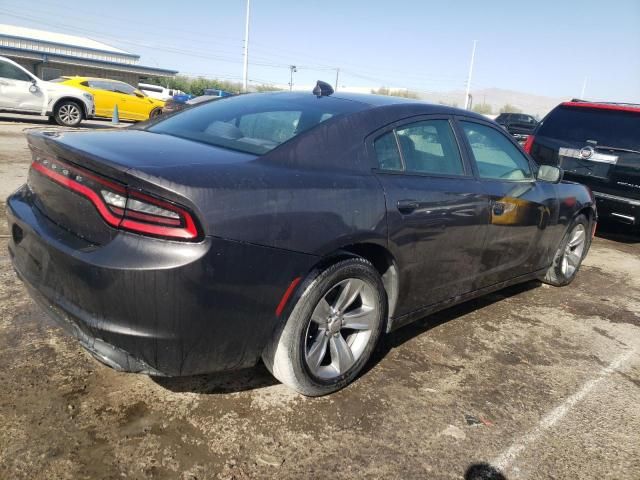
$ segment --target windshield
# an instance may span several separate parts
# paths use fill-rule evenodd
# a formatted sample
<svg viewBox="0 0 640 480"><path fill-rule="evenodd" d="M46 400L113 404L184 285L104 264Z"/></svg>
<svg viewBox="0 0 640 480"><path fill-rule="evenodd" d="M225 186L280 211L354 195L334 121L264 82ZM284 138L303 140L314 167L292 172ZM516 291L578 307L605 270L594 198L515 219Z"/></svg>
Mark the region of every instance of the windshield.
<svg viewBox="0 0 640 480"><path fill-rule="evenodd" d="M224 98L189 109L149 127L148 131L166 134L254 154L264 154L303 132L336 115L358 111L368 107L364 104L338 98L326 97L318 98L311 94L303 96L299 94L251 94Z"/></svg>
<svg viewBox="0 0 640 480"><path fill-rule="evenodd" d="M584 144L588 141L595 142L600 145L636 150L640 150L640 114L636 113L623 111L570 107L559 107L550 114L544 121L539 130L538 135Z"/></svg>

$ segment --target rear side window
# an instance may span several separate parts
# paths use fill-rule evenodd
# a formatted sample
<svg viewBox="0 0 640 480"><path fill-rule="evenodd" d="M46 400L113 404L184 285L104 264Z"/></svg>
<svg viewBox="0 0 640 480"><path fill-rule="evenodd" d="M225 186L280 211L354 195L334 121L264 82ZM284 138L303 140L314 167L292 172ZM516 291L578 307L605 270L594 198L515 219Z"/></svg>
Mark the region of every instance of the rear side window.
<svg viewBox="0 0 640 480"><path fill-rule="evenodd" d="M594 143L604 146L610 146L635 150L640 150L640 113L579 107L560 106L551 112L541 125L537 135L581 144Z"/></svg>
<svg viewBox="0 0 640 480"><path fill-rule="evenodd" d="M376 155L380 169L387 170L400 171L403 169L394 131L391 131L375 140L374 145Z"/></svg>
<svg viewBox="0 0 640 480"><path fill-rule="evenodd" d="M478 123L462 121L461 123L465 134L470 144L480 177L487 179L511 180L515 181L532 179L532 173L528 160L511 142L505 135L493 128Z"/></svg>
<svg viewBox="0 0 640 480"><path fill-rule="evenodd" d="M290 139L314 127L333 116L356 112L367 108L366 104L332 97L318 98L310 94L307 96L279 94L254 94L229 97L210 102L206 102L163 120L149 127L149 131L168 134L217 146L255 154L264 154Z"/></svg>
<svg viewBox="0 0 640 480"><path fill-rule="evenodd" d="M380 168L387 170L402 170L404 163L404 170L409 173L417 173L441 175L464 175L464 169L456 140L448 120L427 120L403 126L378 138L374 144Z"/></svg>

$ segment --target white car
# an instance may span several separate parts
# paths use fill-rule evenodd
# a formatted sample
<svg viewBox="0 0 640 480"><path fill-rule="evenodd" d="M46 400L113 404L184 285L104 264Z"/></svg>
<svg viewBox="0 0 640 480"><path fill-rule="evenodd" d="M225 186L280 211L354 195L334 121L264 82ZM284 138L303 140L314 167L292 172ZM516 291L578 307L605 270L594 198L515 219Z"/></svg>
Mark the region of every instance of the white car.
<svg viewBox="0 0 640 480"><path fill-rule="evenodd" d="M161 100L166 101L170 99L175 95L183 94L185 93L178 89L173 89L165 88L161 86L143 83L138 83L138 89L144 92L147 96Z"/></svg>
<svg viewBox="0 0 640 480"><path fill-rule="evenodd" d="M0 56L0 112L9 112L47 116L60 125L72 127L78 126L82 120L92 118L95 112L94 100L91 94L75 88L41 80L17 63L7 58Z"/></svg>

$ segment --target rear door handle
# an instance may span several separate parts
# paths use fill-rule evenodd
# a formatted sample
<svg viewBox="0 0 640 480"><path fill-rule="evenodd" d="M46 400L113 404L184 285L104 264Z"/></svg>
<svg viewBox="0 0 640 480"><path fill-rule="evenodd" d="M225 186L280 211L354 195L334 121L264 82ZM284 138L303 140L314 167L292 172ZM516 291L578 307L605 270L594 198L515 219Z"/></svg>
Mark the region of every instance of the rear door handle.
<svg viewBox="0 0 640 480"><path fill-rule="evenodd" d="M419 202L416 200L399 200L397 203L397 208L401 213L406 214L412 213L414 211L419 208Z"/></svg>

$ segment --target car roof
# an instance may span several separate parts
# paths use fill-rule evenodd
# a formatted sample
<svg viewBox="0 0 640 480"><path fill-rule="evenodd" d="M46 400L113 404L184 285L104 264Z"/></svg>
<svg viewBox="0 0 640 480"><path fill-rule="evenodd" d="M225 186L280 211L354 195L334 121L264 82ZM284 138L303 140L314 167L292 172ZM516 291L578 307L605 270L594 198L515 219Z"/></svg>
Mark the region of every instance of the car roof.
<svg viewBox="0 0 640 480"><path fill-rule="evenodd" d="M574 100L561 103L561 106L569 107L598 109L602 110L625 111L636 113L640 113L640 104L621 103L603 102L593 102L578 100Z"/></svg>
<svg viewBox="0 0 640 480"><path fill-rule="evenodd" d="M127 83L123 81L107 78L94 77L80 76L64 76L60 78L64 78L68 80L85 81L110 81L112 82Z"/></svg>
<svg viewBox="0 0 640 480"><path fill-rule="evenodd" d="M355 102L364 106L363 110L377 109L387 107L392 108L404 108L409 107L414 110L420 110L419 114L435 114L462 115L488 121L492 121L484 116L471 111L439 104L433 104L417 99L410 99L401 97L382 95L339 92L329 95L329 98L345 101ZM272 95L282 98L300 101L308 100L310 101L317 97L310 92L270 92L266 93L257 93L260 95Z"/></svg>

